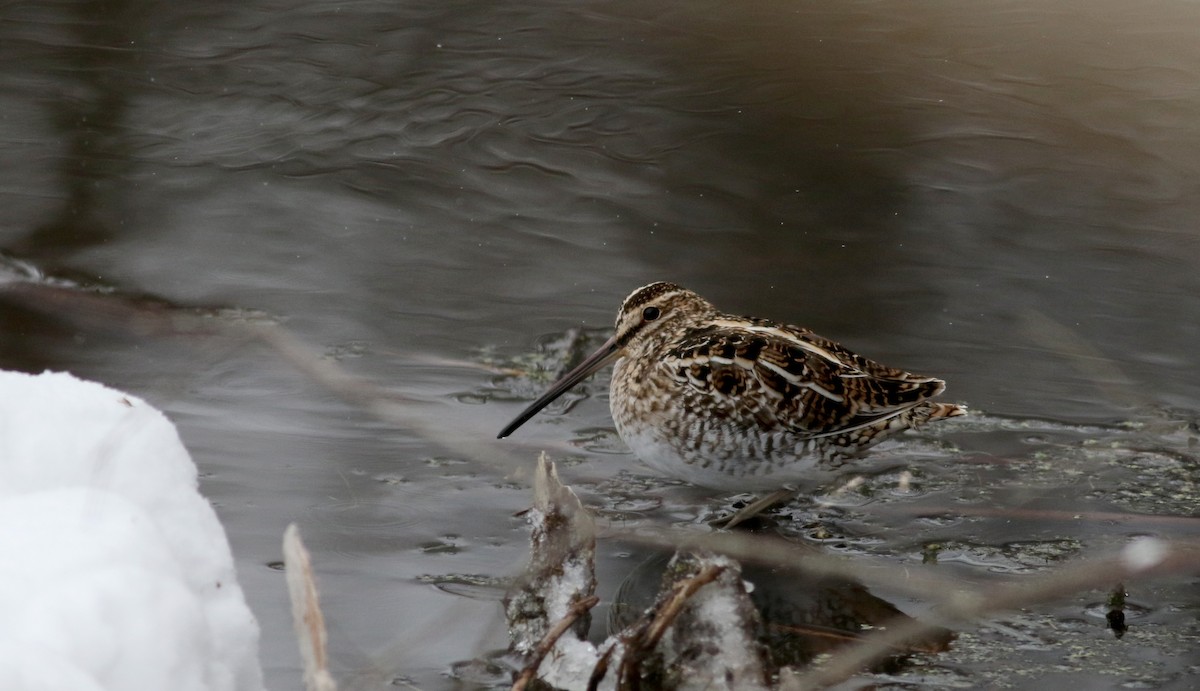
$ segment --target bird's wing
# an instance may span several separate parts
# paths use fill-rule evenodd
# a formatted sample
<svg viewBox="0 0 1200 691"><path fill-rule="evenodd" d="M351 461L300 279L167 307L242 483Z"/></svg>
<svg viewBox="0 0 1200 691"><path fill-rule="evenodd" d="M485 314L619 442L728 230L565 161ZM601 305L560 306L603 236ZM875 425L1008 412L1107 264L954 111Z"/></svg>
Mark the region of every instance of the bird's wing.
<svg viewBox="0 0 1200 691"><path fill-rule="evenodd" d="M729 318L713 320L708 325L690 330L668 354L662 364L676 379L687 384L706 404L719 408L725 416L743 425L755 425L768 430L786 430L810 436L839 432L893 415L943 391L944 382L883 366L803 328Z"/></svg>

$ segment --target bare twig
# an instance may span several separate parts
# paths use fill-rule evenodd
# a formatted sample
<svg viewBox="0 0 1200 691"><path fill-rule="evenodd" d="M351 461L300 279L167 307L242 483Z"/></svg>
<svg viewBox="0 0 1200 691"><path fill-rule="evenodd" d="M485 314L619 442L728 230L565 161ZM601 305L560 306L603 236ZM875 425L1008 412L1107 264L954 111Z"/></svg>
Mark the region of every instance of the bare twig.
<svg viewBox="0 0 1200 691"><path fill-rule="evenodd" d="M980 618L991 613L1034 605L1073 593L1106 586L1116 580L1175 573L1185 573L1200 567L1200 550L1195 545L1173 546L1156 539L1145 539L1130 544L1118 555L1104 559L1086 560L1071 564L1045 576L988 587L986 594L978 591L958 594L918 620L902 621L863 637L858 644L843 649L825 664L805 674L791 677L781 689L804 689L819 688L842 681L888 655L908 640L926 635L934 629Z"/></svg>
<svg viewBox="0 0 1200 691"><path fill-rule="evenodd" d="M618 643L615 639L607 648L593 668L588 680L586 691L596 691L607 672L610 661L615 651L618 647Z"/></svg>
<svg viewBox="0 0 1200 691"><path fill-rule="evenodd" d="M336 684L329 672L326 648L326 632L308 551L303 544L296 524L290 524L285 531L283 547L287 587L292 606L294 628L297 636L305 671L305 686L308 691L336 691Z"/></svg>
<svg viewBox="0 0 1200 691"><path fill-rule="evenodd" d="M609 531L620 539L675 550L685 541L689 548L703 548L741 561L772 564L819 578L831 577L853 580L913 596L934 604L934 609L919 621L896 622L861 638L859 643L842 651L823 667L804 675L793 675L796 681L781 688L816 688L840 681L862 669L938 629L976 619L989 613L1029 606L1077 592L1095 589L1110 590L1114 582L1126 582L1135 574L1145 577L1187 573L1200 569L1200 543L1177 541L1172 543L1156 540L1132 542L1120 556L1074 562L1044 575L1005 582L990 578L985 585L938 573L937 568L923 565L898 565L892 561L853 559L826 555L777 537L740 533L704 533L681 539L678 529L641 529L634 531Z"/></svg>
<svg viewBox="0 0 1200 691"><path fill-rule="evenodd" d="M708 565L696 575L676 585L670 599L649 625L639 647L651 648L657 645L666 631L675 620L689 598L699 589L716 579L725 568L715 565Z"/></svg>
<svg viewBox="0 0 1200 691"><path fill-rule="evenodd" d="M346 402L359 408L385 423L406 429L451 452L479 463L484 463L504 474L528 466L525 457L519 456L508 446L491 443L492 434L465 434L454 425L447 425L442 402L404 395L347 371L336 362L324 357L300 338L282 326L266 323L229 324L228 332L252 337L271 349L302 373Z"/></svg>
<svg viewBox="0 0 1200 691"><path fill-rule="evenodd" d="M874 512L881 515L929 515L941 512L958 516L994 517L1012 520L1047 521L1059 521L1068 523L1118 521L1132 530L1141 527L1147 529L1170 530L1173 535L1188 533L1200 533L1200 521L1195 516L1154 514L1112 511L1067 511L1052 509L1006 508L979 506L947 506L943 509L928 505L923 506L894 504L875 508Z"/></svg>
<svg viewBox="0 0 1200 691"><path fill-rule="evenodd" d="M1020 316L1023 335L1049 352L1063 357L1082 375L1086 377L1110 400L1124 404L1144 407L1154 403L1122 369L1116 360L1110 358L1077 330L1037 309L1028 308Z"/></svg>
<svg viewBox="0 0 1200 691"><path fill-rule="evenodd" d="M618 670L617 684L618 688L628 679L643 658L645 652L654 648L677 617L688 600L698 589L714 581L725 568L715 565L708 565L694 576L675 584L672 592L665 604L645 626L629 643Z"/></svg>
<svg viewBox="0 0 1200 691"><path fill-rule="evenodd" d="M516 679L511 687L512 691L523 691L536 674L538 669L548 653L552 650L558 640L574 623L580 616L588 611L599 602L599 598L595 596L590 596L573 603L566 615L552 627L532 651L531 659Z"/></svg>
<svg viewBox="0 0 1200 691"><path fill-rule="evenodd" d="M716 523L715 527L731 529L771 508L792 498L797 494L796 490L790 489L780 489L762 497L757 498L738 511L726 521Z"/></svg>
<svg viewBox="0 0 1200 691"><path fill-rule="evenodd" d="M634 530L621 530L610 526L605 532L606 536L637 544L649 545L672 551L680 548L705 550L725 555L742 562L773 565L802 573L814 578L839 578L886 585L891 590L920 598L957 592L967 586L962 580L938 573L936 566L914 565L899 565L893 560L860 556L853 559L826 554L812 547L776 536L738 532L697 532L671 527L640 527Z"/></svg>

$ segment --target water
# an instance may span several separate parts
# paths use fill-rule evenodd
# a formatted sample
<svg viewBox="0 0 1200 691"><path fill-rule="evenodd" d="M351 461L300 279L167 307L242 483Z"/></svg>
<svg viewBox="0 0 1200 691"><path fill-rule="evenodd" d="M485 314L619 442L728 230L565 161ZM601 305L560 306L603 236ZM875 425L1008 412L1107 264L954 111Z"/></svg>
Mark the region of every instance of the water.
<svg viewBox="0 0 1200 691"><path fill-rule="evenodd" d="M797 524L801 536L843 549L915 558L933 540L964 575L1044 569L1057 559L1117 545L1133 534L1187 535L1186 522L1074 521L1040 511L1193 515L1195 416L1200 407L1200 238L1200 87L1199 8L1188 3L808 3L531 2L497 7L490 3L144 3L100 1L7 3L0 12L0 250L56 278L116 292L7 297L0 305L0 367L67 369L144 396L176 420L229 533L249 598L264 627L263 656L272 688L292 688L299 676L280 572L271 568L285 524L298 521L315 556L338 667L371 688L401 677L423 688L452 688L451 667L505 644L494 582L521 568L527 531L515 513L529 502L524 480L537 448L568 458L562 473L594 507L626 519L692 519L707 510L704 496L649 479L613 437L601 380L562 417L557 407L504 443L491 437L544 384L489 368L528 361L538 344L601 336L627 292L654 279L676 280L728 310L801 323L890 364L942 376L980 418L891 451L922 483L917 496L895 495L883 479L844 514ZM272 320L349 372L409 398L407 424L387 424L323 387L271 349L220 330L181 329L169 315L195 308L233 308L244 318ZM1196 596L1165 585L1137 594L1156 630L1195 642ZM1162 686L1196 668L1179 646L1127 636L1109 656L1157 650L1172 663L1100 679ZM1041 623L1074 622L1096 598L1081 597ZM983 658L961 664L977 683L1005 666ZM533 360L553 369L572 347L556 346ZM1028 664L1050 669L1070 656L1053 649ZM626 564L610 553L601 572L618 579ZM1104 636L1083 626L1080 641Z"/></svg>

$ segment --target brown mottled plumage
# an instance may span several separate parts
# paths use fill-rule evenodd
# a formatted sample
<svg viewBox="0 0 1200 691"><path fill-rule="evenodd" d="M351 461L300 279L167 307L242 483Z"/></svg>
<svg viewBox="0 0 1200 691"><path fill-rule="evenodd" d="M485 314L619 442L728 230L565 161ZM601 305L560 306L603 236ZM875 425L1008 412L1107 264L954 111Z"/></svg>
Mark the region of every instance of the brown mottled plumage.
<svg viewBox="0 0 1200 691"><path fill-rule="evenodd" d="M743 490L776 488L806 476L817 466L857 455L893 433L937 419L966 414L962 406L926 400L941 393L946 385L941 380L883 366L803 328L724 314L698 295L671 283L657 282L636 290L624 301L617 318L615 334L599 350L557 382L498 435L505 437L569 388L616 358L609 403L619 434L642 460L666 474L708 487Z"/></svg>

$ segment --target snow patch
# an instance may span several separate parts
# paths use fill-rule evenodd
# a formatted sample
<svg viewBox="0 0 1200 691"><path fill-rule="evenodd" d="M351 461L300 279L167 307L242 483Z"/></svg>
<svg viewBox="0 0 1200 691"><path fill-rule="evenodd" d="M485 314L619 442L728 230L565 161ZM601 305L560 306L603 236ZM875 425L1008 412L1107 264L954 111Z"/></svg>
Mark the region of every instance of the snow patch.
<svg viewBox="0 0 1200 691"><path fill-rule="evenodd" d="M28 374L0 371L0 608L6 624L0 628L0 688L29 689L250 691L264 688L257 656L258 627L238 585L226 536L210 504L198 492L197 471L169 420L139 398L63 373Z"/></svg>

